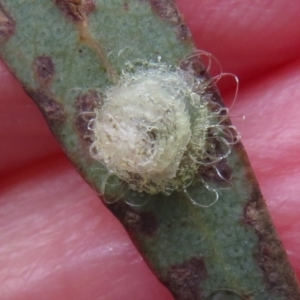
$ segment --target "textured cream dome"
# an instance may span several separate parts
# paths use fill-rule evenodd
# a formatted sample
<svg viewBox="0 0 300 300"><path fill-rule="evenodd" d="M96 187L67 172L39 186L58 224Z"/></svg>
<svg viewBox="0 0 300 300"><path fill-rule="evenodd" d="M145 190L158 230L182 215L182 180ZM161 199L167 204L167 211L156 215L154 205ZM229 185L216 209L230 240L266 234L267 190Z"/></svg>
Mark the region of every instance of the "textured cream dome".
<svg viewBox="0 0 300 300"><path fill-rule="evenodd" d="M197 138L197 150L204 141L208 123L206 119L199 130L194 130L194 137L192 138L191 120L187 107L193 102L200 102L200 97L192 91L192 85L182 70L171 71L165 66L159 67L139 70L134 73L124 73L117 85L110 88L106 91L103 106L95 111L96 116L92 124L94 139L91 149L92 156L106 166L109 171L128 183L130 188L142 192L153 194L161 192L167 194L185 184L180 164L189 143ZM201 118L208 113L205 105L200 109L195 107L199 113L202 108Z"/></svg>

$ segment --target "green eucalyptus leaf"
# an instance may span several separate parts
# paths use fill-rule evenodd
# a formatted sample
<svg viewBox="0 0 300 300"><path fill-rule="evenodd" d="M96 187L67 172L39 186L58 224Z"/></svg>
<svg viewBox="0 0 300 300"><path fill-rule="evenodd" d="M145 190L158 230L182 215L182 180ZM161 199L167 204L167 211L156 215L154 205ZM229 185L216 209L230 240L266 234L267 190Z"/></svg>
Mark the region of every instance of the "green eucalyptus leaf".
<svg viewBox="0 0 300 300"><path fill-rule="evenodd" d="M208 164L198 169L192 183L167 195L160 193L154 195L136 190L93 158L90 152L91 134L89 127L94 109L103 105L105 91L117 84L125 70L148 68L147 64L164 63L174 70L187 64L192 67L194 76L210 82L209 76L196 56L188 56L195 51L187 29L171 0L18 0L3 0L0 5L0 28L1 56L43 113L51 129L61 144L66 154L89 184L100 194L104 195L108 207L123 224L150 267L161 281L170 289L176 299L186 300L211 299L295 300L300 298L299 288L281 243L278 238L241 143L232 143L229 155L212 165ZM222 106L218 91L211 85L204 91L209 94L212 102ZM187 104L193 127L198 114ZM186 169L181 181L190 180ZM225 119L226 127L231 124ZM208 151L214 154L215 148Z"/></svg>

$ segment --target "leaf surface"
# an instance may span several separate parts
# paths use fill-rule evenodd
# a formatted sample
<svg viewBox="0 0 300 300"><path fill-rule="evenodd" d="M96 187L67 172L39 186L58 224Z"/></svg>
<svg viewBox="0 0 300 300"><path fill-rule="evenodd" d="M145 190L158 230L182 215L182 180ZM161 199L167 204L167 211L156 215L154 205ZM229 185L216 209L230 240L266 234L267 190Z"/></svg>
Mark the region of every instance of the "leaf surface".
<svg viewBox="0 0 300 300"><path fill-rule="evenodd" d="M124 225L136 245L151 268L162 282L169 287L176 299L256 299L269 299L280 300L300 298L299 288L281 243L278 239L245 153L240 143L234 146L230 156L216 167L223 173L221 177L208 167L197 174L215 188L219 196L219 201L209 207L197 207L181 192L176 192L169 196L150 196L128 191L126 186L114 188L113 182L105 189L109 171L101 164L91 158L89 150L90 142L88 125L90 120L84 112L91 112L102 100L102 95L107 87L114 85L129 62L141 65L145 62L161 60L174 67L178 67L195 50L187 30L172 1L77 0L39 0L19 1L2 1L0 8L0 23L1 55L41 110L54 134L77 169L96 191L112 202L108 207ZM207 205L213 193L201 184L195 184L194 194ZM221 102L218 91L212 90L215 102ZM198 61L195 69L203 70L202 64Z"/></svg>

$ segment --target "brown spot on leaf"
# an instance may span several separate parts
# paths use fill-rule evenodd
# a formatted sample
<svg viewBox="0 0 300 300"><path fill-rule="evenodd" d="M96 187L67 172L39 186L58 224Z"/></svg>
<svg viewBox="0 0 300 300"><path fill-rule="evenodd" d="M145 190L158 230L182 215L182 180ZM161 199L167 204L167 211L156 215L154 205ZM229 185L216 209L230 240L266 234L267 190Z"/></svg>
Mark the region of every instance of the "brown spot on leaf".
<svg viewBox="0 0 300 300"><path fill-rule="evenodd" d="M35 90L31 89L27 89L25 88L26 91L29 96L33 99L40 109L48 123L52 126L59 125L63 123L65 119L65 112L61 104L54 99L43 91L39 89Z"/></svg>
<svg viewBox="0 0 300 300"><path fill-rule="evenodd" d="M276 233L271 219L269 216L266 205L256 183L254 183L254 190L251 197L248 201L244 211L244 222L253 228L258 237L258 245L253 254L257 262L263 273L266 283L268 291L273 294L276 295L286 296L286 299L297 300L299 293L299 288L293 272L289 263L283 246Z"/></svg>
<svg viewBox="0 0 300 300"><path fill-rule="evenodd" d="M149 0L150 3L154 11L164 20L166 20L173 24L178 24L180 21L180 16L173 0Z"/></svg>
<svg viewBox="0 0 300 300"><path fill-rule="evenodd" d="M180 65L181 69L188 72L198 78L202 83L198 85L193 90L202 97L205 95L205 100L206 98L208 102L210 110L215 110L213 103L218 104L217 109L219 110L220 106L224 106L221 96L216 85L209 74L206 66L201 57L201 53L195 52L181 60ZM232 124L229 120L227 125Z"/></svg>
<svg viewBox="0 0 300 300"><path fill-rule="evenodd" d="M213 166L203 166L203 167L199 169L199 177L204 179L207 183L217 184L220 187L227 187L231 186L232 176L232 170L225 158L217 163Z"/></svg>
<svg viewBox="0 0 300 300"><path fill-rule="evenodd" d="M34 62L34 70L38 81L42 84L49 84L55 73L54 63L53 62L50 56L41 56L39 58L38 56Z"/></svg>
<svg viewBox="0 0 300 300"><path fill-rule="evenodd" d="M94 90L91 90L83 94L78 97L75 105L78 112L93 112L96 107L100 109L103 104L103 100L101 96L98 92Z"/></svg>
<svg viewBox="0 0 300 300"><path fill-rule="evenodd" d="M208 79L207 73L207 71L206 67L201 58L201 54L200 54L196 52L195 54L193 53L181 61L180 66L180 68L186 71L190 72L194 74L194 76L202 78L204 76L206 76Z"/></svg>
<svg viewBox="0 0 300 300"><path fill-rule="evenodd" d="M92 141L88 127L89 122L94 118L93 112L96 107L100 108L103 104L103 100L101 96L97 91L93 90L90 91L78 97L75 104L76 110L78 113L75 123L76 128L80 134L80 137L85 141L89 143L93 142Z"/></svg>
<svg viewBox="0 0 300 300"><path fill-rule="evenodd" d="M191 36L190 32L188 28L185 24L180 14L179 13L174 0L148 0L153 10L162 20L166 20L167 21L173 25L176 26L177 32L180 39L185 40L189 39Z"/></svg>
<svg viewBox="0 0 300 300"><path fill-rule="evenodd" d="M126 12L129 11L129 3L128 2L124 2L123 7L125 12L126 10Z"/></svg>
<svg viewBox="0 0 300 300"><path fill-rule="evenodd" d="M11 36L14 32L15 28L15 22L12 18L4 8L2 4L0 2L0 40L4 40Z"/></svg>
<svg viewBox="0 0 300 300"><path fill-rule="evenodd" d="M232 181L231 180L232 174L232 170L230 166L228 165L227 161L223 159L224 160L219 161L215 166L218 170L222 178L223 179L228 182Z"/></svg>
<svg viewBox="0 0 300 300"><path fill-rule="evenodd" d="M76 22L85 21L88 15L94 11L96 7L95 0L55 0L56 5L64 12L64 14L71 18L72 20Z"/></svg>
<svg viewBox="0 0 300 300"><path fill-rule="evenodd" d="M148 212L144 212L140 214L141 221L139 223L138 227L140 231L144 234L148 236L152 236L155 232L157 230L158 226L155 216L152 213Z"/></svg>
<svg viewBox="0 0 300 300"><path fill-rule="evenodd" d="M189 29L187 25L184 23L182 23L177 26L179 35L183 40L187 40L191 38L191 34Z"/></svg>
<svg viewBox="0 0 300 300"><path fill-rule="evenodd" d="M151 237L153 236L158 228L158 223L155 217L152 213L148 212L141 212L143 213L136 212L128 205L122 201L119 201L109 206L109 207L115 215L122 223L126 228L130 234L135 234L137 233Z"/></svg>
<svg viewBox="0 0 300 300"><path fill-rule="evenodd" d="M202 258L191 258L191 259L181 264L171 266L167 274L167 278L165 283L174 295L176 299L185 300L199 300L203 299L201 288L201 284L204 279L208 276L205 264Z"/></svg>

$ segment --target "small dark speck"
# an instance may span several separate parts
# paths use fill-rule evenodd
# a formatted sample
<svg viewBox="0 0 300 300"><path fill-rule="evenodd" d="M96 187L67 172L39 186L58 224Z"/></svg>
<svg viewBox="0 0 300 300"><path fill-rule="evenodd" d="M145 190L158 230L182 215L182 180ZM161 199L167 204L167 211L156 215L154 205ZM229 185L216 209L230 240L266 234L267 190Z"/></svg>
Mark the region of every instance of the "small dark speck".
<svg viewBox="0 0 300 300"><path fill-rule="evenodd" d="M129 11L129 3L128 2L124 2L123 7L125 11Z"/></svg>

